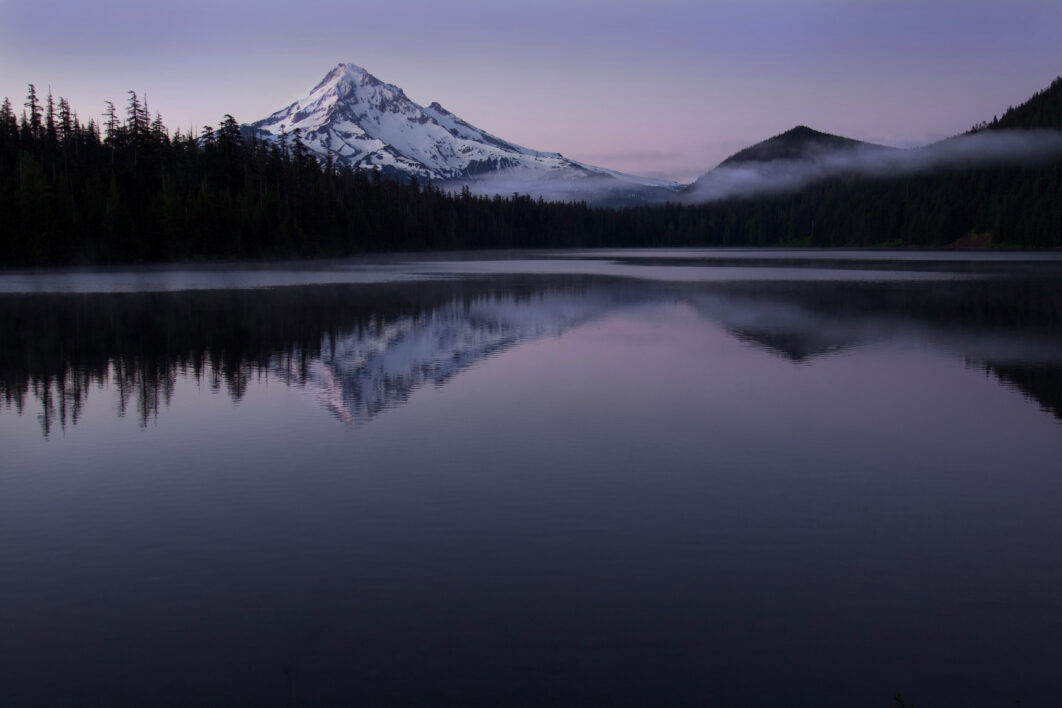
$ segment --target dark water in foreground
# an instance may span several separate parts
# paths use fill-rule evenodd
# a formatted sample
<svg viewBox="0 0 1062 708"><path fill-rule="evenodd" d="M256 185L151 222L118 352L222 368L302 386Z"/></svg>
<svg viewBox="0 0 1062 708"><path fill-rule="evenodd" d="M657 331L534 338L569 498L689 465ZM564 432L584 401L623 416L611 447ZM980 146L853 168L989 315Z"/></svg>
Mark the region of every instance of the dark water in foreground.
<svg viewBox="0 0 1062 708"><path fill-rule="evenodd" d="M0 705L565 705L890 706L897 691L919 706L1056 706L1062 695L1062 260L1041 257L699 252L522 254L510 261L451 259L261 269L0 276Z"/></svg>

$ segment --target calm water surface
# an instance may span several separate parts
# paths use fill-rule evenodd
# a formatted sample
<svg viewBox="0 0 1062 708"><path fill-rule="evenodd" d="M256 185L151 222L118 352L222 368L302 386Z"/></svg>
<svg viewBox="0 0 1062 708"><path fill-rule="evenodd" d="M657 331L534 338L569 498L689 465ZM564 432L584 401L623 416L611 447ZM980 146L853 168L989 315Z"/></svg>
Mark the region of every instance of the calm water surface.
<svg viewBox="0 0 1062 708"><path fill-rule="evenodd" d="M920 706L1058 706L1062 698L1062 258L1051 255L720 251L625 251L446 255L260 267L0 274L0 705L184 706L547 705L892 706L897 691Z"/></svg>

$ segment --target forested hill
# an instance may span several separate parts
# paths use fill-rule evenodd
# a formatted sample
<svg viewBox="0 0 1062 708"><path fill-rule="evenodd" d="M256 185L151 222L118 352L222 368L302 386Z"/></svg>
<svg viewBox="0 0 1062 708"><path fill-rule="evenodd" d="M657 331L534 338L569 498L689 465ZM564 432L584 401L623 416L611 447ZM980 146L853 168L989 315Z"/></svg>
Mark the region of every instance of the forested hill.
<svg viewBox="0 0 1062 708"><path fill-rule="evenodd" d="M1016 107L1011 107L1001 116L974 128L974 129L1013 130L1047 129L1062 130L1062 77L1057 77L1049 87L1039 92L1027 101Z"/></svg>
<svg viewBox="0 0 1062 708"><path fill-rule="evenodd" d="M39 96L31 85L19 120L9 99L0 104L0 265L11 266L167 261L193 259L316 257L345 256L367 251L472 248L797 245L942 247L958 243L1055 248L1062 246L1062 158L1030 165L990 166L893 177L842 177L820 182L789 193L682 206L673 204L614 210L573 203L549 203L523 196L489 198L445 193L433 186L399 182L318 162L310 155L296 130L287 140L265 143L243 137L238 121L227 115L218 128L204 127L199 136L172 133L131 91L122 115L108 102L103 124L80 122L65 99ZM1058 82L991 125L1028 128L1059 127L1058 100L1062 84Z"/></svg>
<svg viewBox="0 0 1062 708"><path fill-rule="evenodd" d="M742 150L725 159L720 166L731 166L749 163L763 163L779 160L789 160L803 158L818 151L825 152L863 147L870 144L853 139L817 131L805 126L798 126L781 134Z"/></svg>

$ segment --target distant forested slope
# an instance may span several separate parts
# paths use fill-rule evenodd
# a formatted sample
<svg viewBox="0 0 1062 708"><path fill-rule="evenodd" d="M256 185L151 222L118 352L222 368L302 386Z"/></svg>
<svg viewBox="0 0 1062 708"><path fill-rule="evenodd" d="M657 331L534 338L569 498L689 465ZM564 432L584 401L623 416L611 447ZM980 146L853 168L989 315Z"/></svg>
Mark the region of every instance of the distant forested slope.
<svg viewBox="0 0 1062 708"><path fill-rule="evenodd" d="M1037 93L1027 101L1016 107L1011 107L1001 116L988 123L982 124L985 128L1001 130L1016 130L1047 129L1062 130L1062 77L1057 77L1049 87Z"/></svg>

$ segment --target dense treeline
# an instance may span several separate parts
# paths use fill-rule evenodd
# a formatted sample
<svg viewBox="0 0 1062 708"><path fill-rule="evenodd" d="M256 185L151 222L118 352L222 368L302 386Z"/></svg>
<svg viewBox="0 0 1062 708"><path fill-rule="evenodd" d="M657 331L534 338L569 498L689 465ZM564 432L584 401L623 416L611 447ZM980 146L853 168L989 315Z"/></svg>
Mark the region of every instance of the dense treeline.
<svg viewBox="0 0 1062 708"><path fill-rule="evenodd" d="M1049 87L1039 92L1018 107L1011 106L1001 117L996 117L991 121L974 126L974 131L985 129L1015 130L1050 129L1062 129L1062 77L1057 77Z"/></svg>
<svg viewBox="0 0 1062 708"><path fill-rule="evenodd" d="M991 234L992 243L1040 247L1062 246L1062 160L1028 167L989 167L893 179L846 177L819 183L794 193L698 205L667 205L620 209L595 208L583 203L548 203L525 196L491 198L448 194L431 185L394 181L317 162L295 132L273 143L242 136L238 122L227 114L217 129L205 126L200 136L172 134L132 91L122 118L108 101L103 123L81 123L64 98L40 97L31 85L19 120L7 98L0 107L0 265L142 262L190 259L343 256L366 251L475 248L634 246L890 245L946 246L970 234ZM1062 127L1062 80L988 127Z"/></svg>
<svg viewBox="0 0 1062 708"><path fill-rule="evenodd" d="M328 343L359 332L380 332L402 317L425 322L438 307L459 302L465 309L492 297L527 301L551 293L579 294L585 291L585 279L574 277L495 281L450 280L364 285L327 285L293 288L233 289L222 299L211 291L68 294L0 294L0 406L12 406L22 414L30 396L41 404L40 421L46 436L53 424L76 423L89 392L110 381L117 391L116 405L121 415L134 405L142 424L158 412L159 405L167 403L181 373L218 389L225 388L234 400L240 400L255 377L283 371L289 383L305 384L311 363L328 357Z"/></svg>

